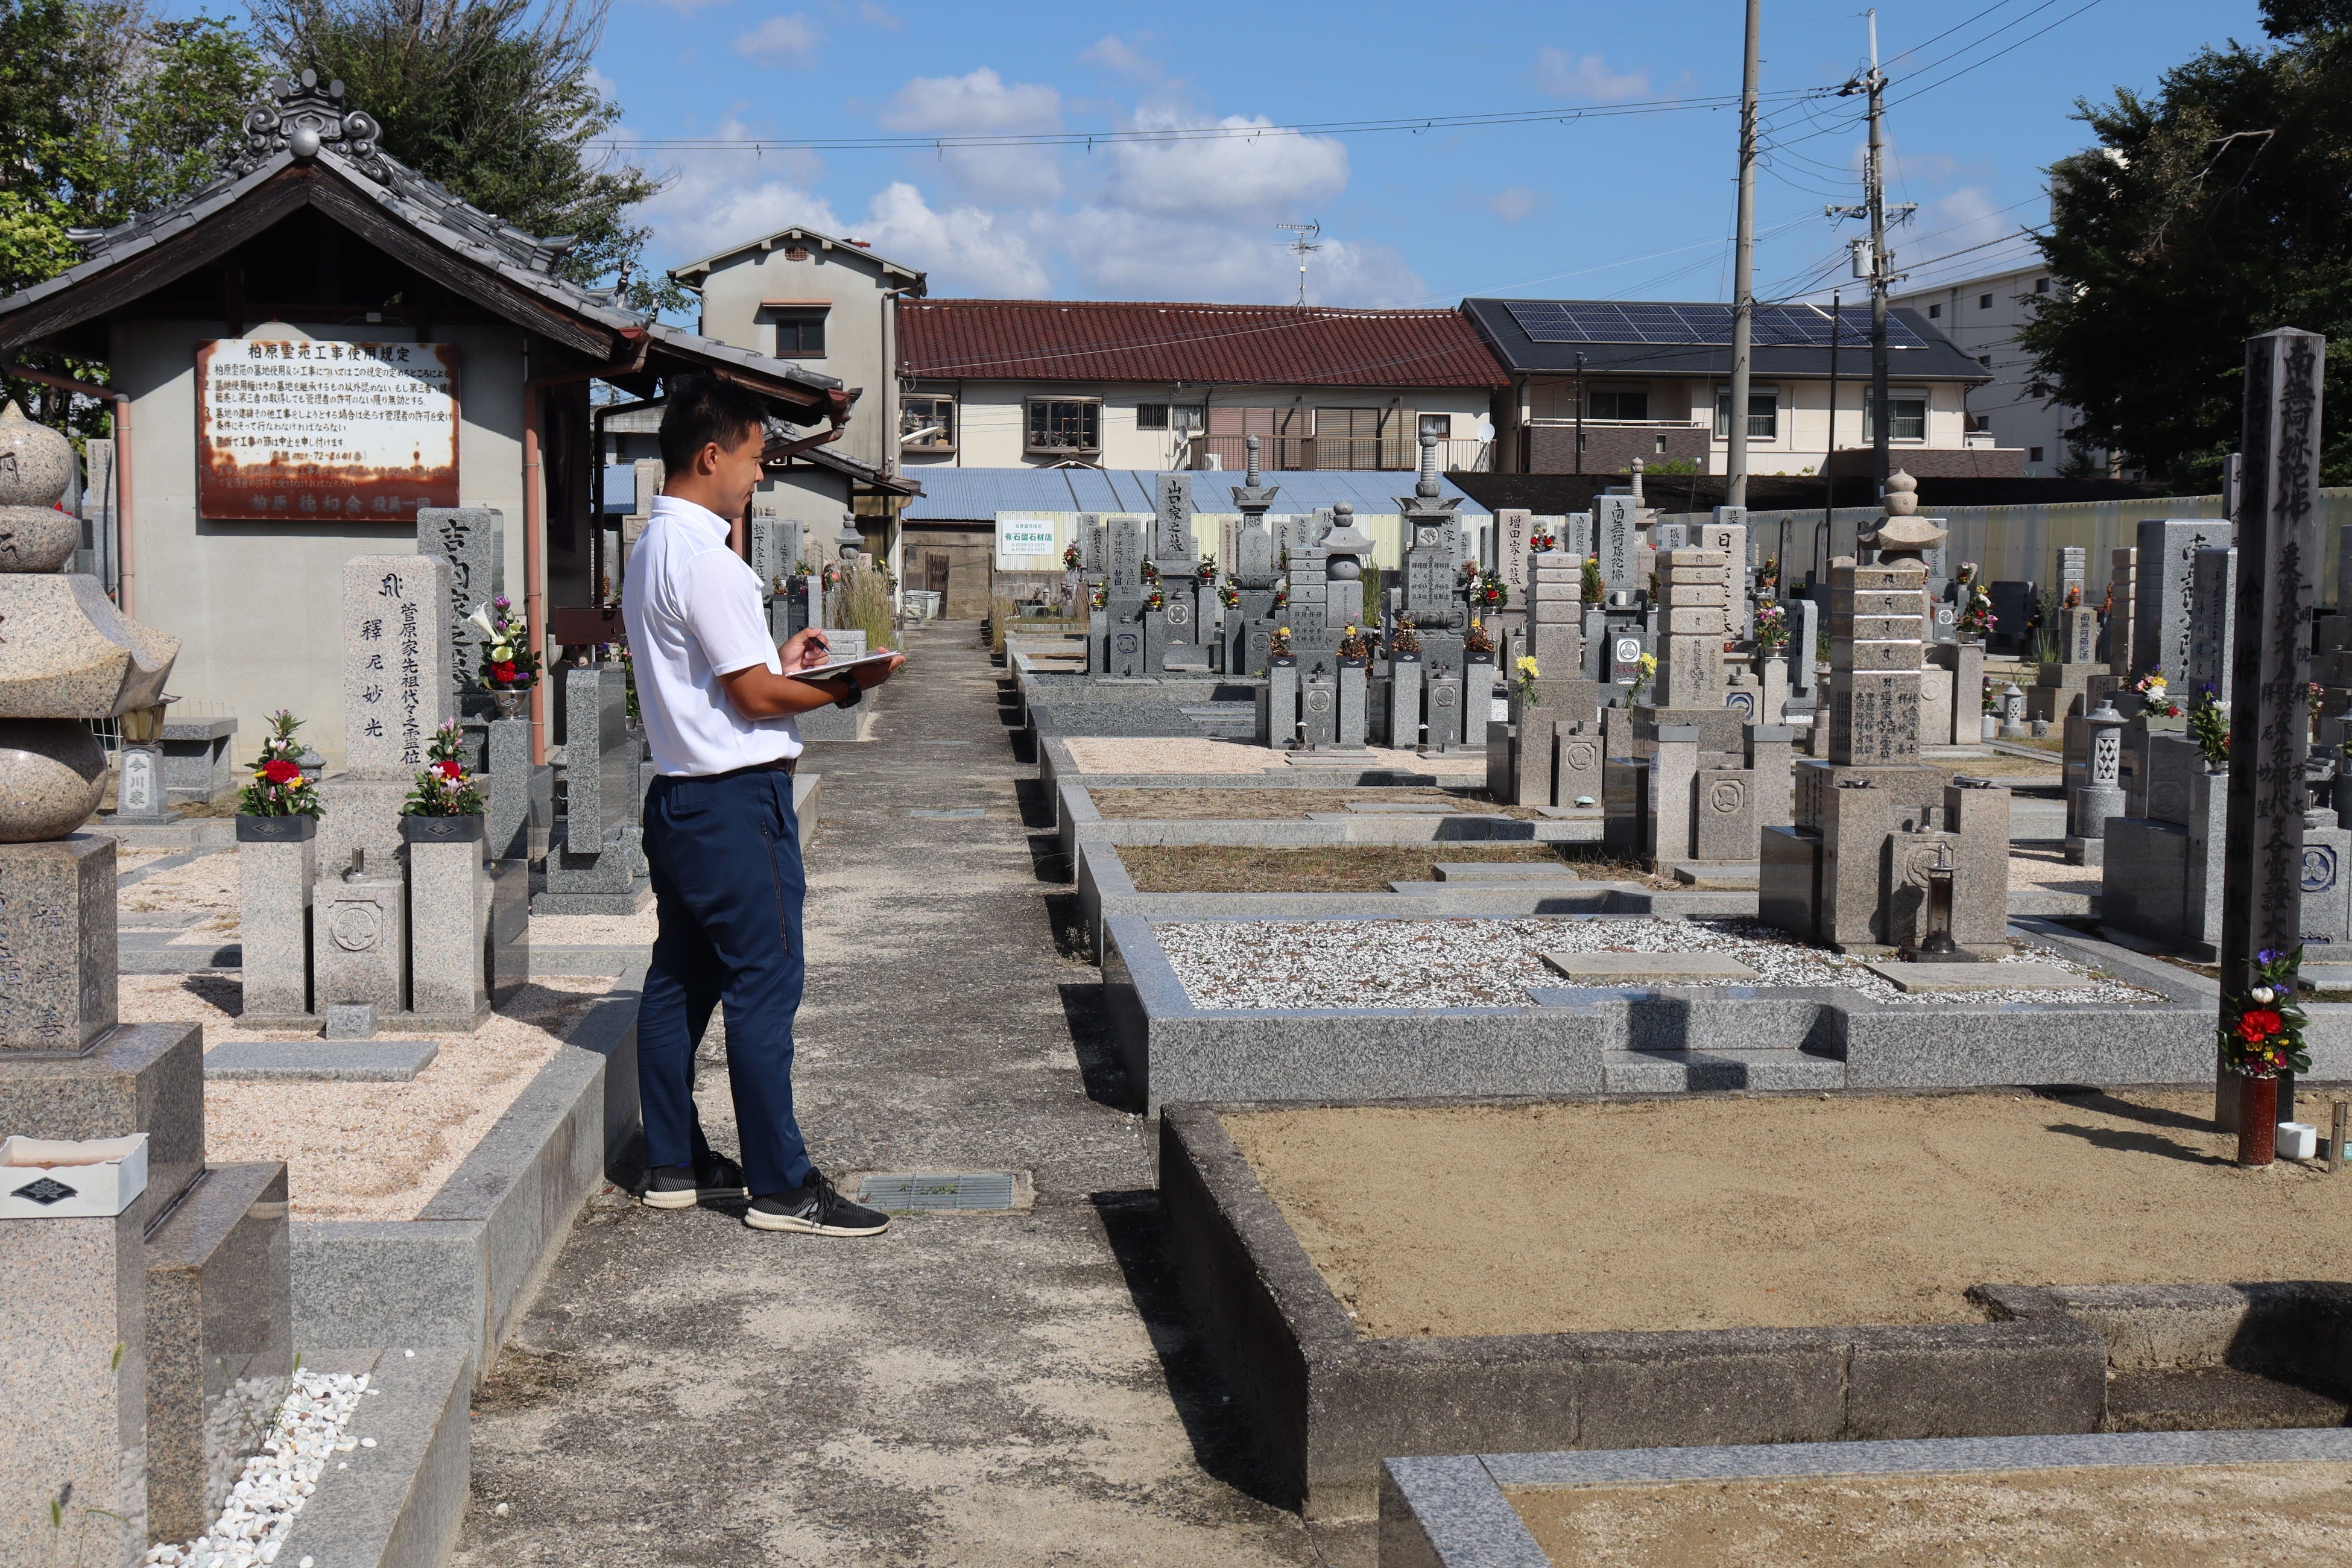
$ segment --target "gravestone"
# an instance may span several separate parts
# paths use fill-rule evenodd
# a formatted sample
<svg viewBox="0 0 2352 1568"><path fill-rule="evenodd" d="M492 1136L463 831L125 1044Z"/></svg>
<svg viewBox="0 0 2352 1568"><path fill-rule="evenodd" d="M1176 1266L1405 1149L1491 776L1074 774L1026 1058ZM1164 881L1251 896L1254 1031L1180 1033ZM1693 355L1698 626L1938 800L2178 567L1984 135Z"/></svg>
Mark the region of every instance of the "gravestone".
<svg viewBox="0 0 2352 1568"><path fill-rule="evenodd" d="M1919 740L1918 695L1923 638L1924 567L1906 565L1833 567L1830 629L1832 645L1830 762L1836 764L1882 766L1916 763Z"/></svg>
<svg viewBox="0 0 2352 1568"><path fill-rule="evenodd" d="M2131 676L2137 608L2137 547L2123 547L2111 550L2107 622L2103 634L2109 673L2120 677Z"/></svg>
<svg viewBox="0 0 2352 1568"><path fill-rule="evenodd" d="M2184 708L2193 703L2203 689L2210 687L2219 701L2229 703L2231 683L2237 556L2235 549L2204 547L2197 551L2191 562L2189 632L2179 700Z"/></svg>
<svg viewBox="0 0 2352 1568"><path fill-rule="evenodd" d="M324 866L314 893L314 997L319 1014L336 1007L371 1006L379 1017L401 1013L406 1005L406 886L397 860L379 861L362 848L341 868Z"/></svg>
<svg viewBox="0 0 2352 1568"><path fill-rule="evenodd" d="M2304 935L2300 881L2308 737L2309 627L2321 565L2320 451L2326 339L2316 334L2284 327L2248 340L2240 479L2233 521L2245 563L2237 590L2230 705L2232 725L2227 797L2224 905L2219 976L2223 996L2243 995L2251 987L2259 952L2291 952ZM2225 1129L2236 1128L2238 1076L2223 1070L2218 1074L2216 1120ZM2278 1085L2279 1119L2293 1120L2294 1085L2290 1077Z"/></svg>
<svg viewBox="0 0 2352 1568"><path fill-rule="evenodd" d="M417 553L446 560L451 570L449 607L453 689L463 693L476 690L482 651L482 634L468 619L478 608L504 593L503 513L492 508L418 508L416 528Z"/></svg>
<svg viewBox="0 0 2352 1568"><path fill-rule="evenodd" d="M533 914L629 914L637 912L650 897L638 846L642 804L634 784L640 742L628 729L625 714L626 674L617 664L565 668L562 696L565 705L566 738L563 745L566 804L562 840L551 846L546 863L545 889L532 899Z"/></svg>
<svg viewBox="0 0 2352 1568"><path fill-rule="evenodd" d="M176 819L176 814L170 810L163 778L163 753L159 742L125 742L118 752L118 773L116 821L121 824L158 824Z"/></svg>
<svg viewBox="0 0 2352 1568"><path fill-rule="evenodd" d="M2087 549L2069 546L2059 549L2059 581L2058 589L2062 606L2071 593L2078 601L2088 594L2087 576Z"/></svg>
<svg viewBox="0 0 2352 1568"><path fill-rule="evenodd" d="M1118 679L1135 679L1160 673L1158 668L1149 663L1144 587L1142 574L1146 530L1144 522L1129 516L1109 519L1106 532L1106 673Z"/></svg>
<svg viewBox="0 0 2352 1568"><path fill-rule="evenodd" d="M1755 573L1746 507L1717 507L1712 521L1698 527L1696 543L1724 553L1728 570L1726 619L1728 637L1744 641L1753 635Z"/></svg>
<svg viewBox="0 0 2352 1568"><path fill-rule="evenodd" d="M1597 552L1603 590L1614 602L1616 595L1646 591L1646 574L1641 559L1641 543L1638 534L1640 510L1638 501L1629 494L1609 493L1596 499L1596 520L1599 537Z"/></svg>
<svg viewBox="0 0 2352 1568"><path fill-rule="evenodd" d="M2026 627L2037 605L2036 587L2032 582L2003 580L1988 584L1995 623L1989 643L1996 650L2022 651L2027 647Z"/></svg>
<svg viewBox="0 0 2352 1568"><path fill-rule="evenodd" d="M1167 472L1155 475L1155 510L1151 522L1150 556L1159 572L1163 607L1160 616L1167 644L1190 647L1201 643L1203 636L1197 613L1196 573L1198 558L1192 534L1193 505L1190 473Z"/></svg>
<svg viewBox="0 0 2352 1568"><path fill-rule="evenodd" d="M2134 679L2159 668L2176 682L2183 679L2190 658L2194 561L2200 548L2227 548L2233 542L2231 524L2225 521L2158 519L2138 522L2135 570L2136 598L2130 673Z"/></svg>
<svg viewBox="0 0 2352 1568"><path fill-rule="evenodd" d="M398 864L400 808L425 764L425 747L440 727L457 717L450 605L453 574L448 561L431 555L353 556L345 564L342 602L345 770L322 783L318 860L322 875L333 875L350 865L352 849L365 849L369 865L382 868Z"/></svg>

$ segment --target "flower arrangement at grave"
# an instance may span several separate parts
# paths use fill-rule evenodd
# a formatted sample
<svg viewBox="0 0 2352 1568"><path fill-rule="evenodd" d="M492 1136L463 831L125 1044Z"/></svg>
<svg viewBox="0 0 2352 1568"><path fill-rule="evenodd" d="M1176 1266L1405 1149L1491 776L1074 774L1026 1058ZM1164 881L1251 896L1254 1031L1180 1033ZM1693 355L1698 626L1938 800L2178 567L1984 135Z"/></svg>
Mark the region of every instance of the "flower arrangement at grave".
<svg viewBox="0 0 2352 1568"><path fill-rule="evenodd" d="M1156 564L1147 558L1140 563L1139 573L1140 582L1147 587L1156 585L1160 578L1160 571Z"/></svg>
<svg viewBox="0 0 2352 1568"><path fill-rule="evenodd" d="M1091 605L1093 608L1101 609L1107 606L1108 584L1097 584L1091 593Z"/></svg>
<svg viewBox="0 0 2352 1568"><path fill-rule="evenodd" d="M1496 573L1486 571L1476 574L1471 588L1472 604L1489 609L1505 607L1508 602L1508 589Z"/></svg>
<svg viewBox="0 0 2352 1568"><path fill-rule="evenodd" d="M1232 609L1239 607L1241 593L1237 578L1229 574L1218 588L1218 600L1224 608Z"/></svg>
<svg viewBox="0 0 2352 1568"><path fill-rule="evenodd" d="M2082 601L2082 592L2079 584L2069 584L2061 607L2069 610L2080 607Z"/></svg>
<svg viewBox="0 0 2352 1568"><path fill-rule="evenodd" d="M1409 614L1400 614L1390 640L1391 657L1417 656L1423 651L1415 619Z"/></svg>
<svg viewBox="0 0 2352 1568"><path fill-rule="evenodd" d="M2326 687L2321 683L2315 681L2307 683L2307 707L2309 719L2315 720L2320 716L2326 697Z"/></svg>
<svg viewBox="0 0 2352 1568"><path fill-rule="evenodd" d="M1203 554L1196 570L1196 575L1199 582L1204 585L1215 583L1217 574L1216 560L1215 555L1212 552Z"/></svg>
<svg viewBox="0 0 2352 1568"><path fill-rule="evenodd" d="M1757 578L1757 590L1759 595L1770 594L1778 589L1780 583L1780 567L1777 557L1768 557L1759 571Z"/></svg>
<svg viewBox="0 0 2352 1568"><path fill-rule="evenodd" d="M1280 610L1287 607L1289 601L1286 581L1276 589L1271 607L1276 610Z"/></svg>
<svg viewBox="0 0 2352 1568"><path fill-rule="evenodd" d="M269 715L270 732L263 742L251 781L239 793L238 810L241 815L258 816L320 816L323 810L313 781L303 773L299 762L301 745L293 733L303 723L286 710Z"/></svg>
<svg viewBox="0 0 2352 1568"><path fill-rule="evenodd" d="M1957 631L1980 637L1989 637L1998 624L1989 592L1973 579L1974 563L1964 563L1962 569L1962 607L1956 620Z"/></svg>
<svg viewBox="0 0 2352 1568"><path fill-rule="evenodd" d="M1582 602L1589 605L1601 605L1606 597L1597 555L1588 555L1583 562L1580 572L1580 590Z"/></svg>
<svg viewBox="0 0 2352 1568"><path fill-rule="evenodd" d="M1654 679L1657 664L1654 654L1645 652L1639 657L1635 666L1636 677L1631 687L1630 697L1633 703L1639 703Z"/></svg>
<svg viewBox="0 0 2352 1568"><path fill-rule="evenodd" d="M1149 580L1148 589L1143 601L1145 609L1153 612L1164 611L1165 602L1164 594L1157 584L1156 580Z"/></svg>
<svg viewBox="0 0 2352 1568"><path fill-rule="evenodd" d="M1074 572L1082 570L1083 557L1080 545L1074 542L1066 548L1063 556L1066 570Z"/></svg>
<svg viewBox="0 0 2352 1568"><path fill-rule="evenodd" d="M475 780L467 773L459 758L465 742L462 728L454 720L440 726L427 744L425 769L415 776L415 787L401 807L402 816L446 816L475 815L485 811L485 802Z"/></svg>
<svg viewBox="0 0 2352 1568"><path fill-rule="evenodd" d="M1550 552L1559 547L1556 534L1548 523L1538 522L1534 524L1528 541L1530 551L1538 552Z"/></svg>
<svg viewBox="0 0 2352 1568"><path fill-rule="evenodd" d="M1495 650L1492 635L1486 627L1482 619L1473 616L1464 640L1465 654L1492 656Z"/></svg>
<svg viewBox="0 0 2352 1568"><path fill-rule="evenodd" d="M1536 700L1537 685L1540 673L1537 659L1532 655L1522 655L1516 660L1514 668L1514 683L1524 702L1531 704Z"/></svg>
<svg viewBox="0 0 2352 1568"><path fill-rule="evenodd" d="M541 667L538 654L529 646L527 621L514 613L511 602L501 595L478 606L467 619L481 634L481 657L477 675L486 689L528 689L538 679Z"/></svg>
<svg viewBox="0 0 2352 1568"><path fill-rule="evenodd" d="M1790 637L1786 608L1776 603L1766 603L1756 611L1754 637L1759 652L1769 654L1785 648Z"/></svg>
<svg viewBox="0 0 2352 1568"><path fill-rule="evenodd" d="M1337 646L1336 654L1342 661L1367 662L1371 658L1374 649L1372 638L1358 626L1351 622L1346 626Z"/></svg>
<svg viewBox="0 0 2352 1568"><path fill-rule="evenodd" d="M2242 995L2224 995L2220 1030L2223 1064L2231 1070L2249 1079L2273 1079L2285 1070L2306 1074L2311 1068L2304 1034L2309 1019L2297 999L2301 989L2299 973L2304 949L2300 946L2287 953L2267 949L2257 954L2253 985Z"/></svg>
<svg viewBox="0 0 2352 1568"><path fill-rule="evenodd" d="M1286 658L1292 656L1290 629L1286 626L1276 627L1270 639L1268 651L1270 658Z"/></svg>
<svg viewBox="0 0 2352 1568"><path fill-rule="evenodd" d="M2182 710L2172 697L2161 666L2152 668L2132 689L2140 696L2143 715L2159 718L2177 718L2182 716Z"/></svg>
<svg viewBox="0 0 2352 1568"><path fill-rule="evenodd" d="M2188 734L2198 746L2209 770L2221 770L2228 766L2230 737L2227 717L2213 687L2209 682L2200 685L2189 715Z"/></svg>

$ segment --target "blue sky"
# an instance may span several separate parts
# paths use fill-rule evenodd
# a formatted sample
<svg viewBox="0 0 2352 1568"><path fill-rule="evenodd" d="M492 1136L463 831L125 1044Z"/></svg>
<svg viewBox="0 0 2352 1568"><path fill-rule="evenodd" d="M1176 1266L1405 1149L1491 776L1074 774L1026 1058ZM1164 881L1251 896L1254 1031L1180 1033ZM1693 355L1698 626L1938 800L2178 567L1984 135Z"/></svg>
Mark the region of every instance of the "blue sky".
<svg viewBox="0 0 2352 1568"><path fill-rule="evenodd" d="M929 271L932 294L1265 301L1295 298L1297 264L1276 223L1320 221L1324 248L1308 258L1307 298L1321 304L1451 304L1467 293L1696 300L1728 298L1737 112L1678 106L1562 123L1137 146L796 152L648 151L636 155L675 180L641 215L656 230L647 260L667 267L794 222L871 240L879 252ZM1184 7L932 5L900 0L614 0L598 78L640 138L919 135L1321 121L1687 103L1739 89L1741 0L1643 0L1643 4L1302 6L1197 0ZM2042 167L2084 144L2074 101L2155 86L2162 71L2208 44L2263 39L2252 0L1900 0L1879 10L1881 51L1890 72L1891 199L1919 204L1897 257L1916 287L2023 259L2021 240L1969 249L2046 219ZM1757 189L1759 296L1787 297L1843 279L1843 226L1822 217L1823 202L1859 200L1860 99L1769 100L1769 163ZM1769 95L1838 85L1867 58L1859 6L1765 0L1762 89Z"/></svg>

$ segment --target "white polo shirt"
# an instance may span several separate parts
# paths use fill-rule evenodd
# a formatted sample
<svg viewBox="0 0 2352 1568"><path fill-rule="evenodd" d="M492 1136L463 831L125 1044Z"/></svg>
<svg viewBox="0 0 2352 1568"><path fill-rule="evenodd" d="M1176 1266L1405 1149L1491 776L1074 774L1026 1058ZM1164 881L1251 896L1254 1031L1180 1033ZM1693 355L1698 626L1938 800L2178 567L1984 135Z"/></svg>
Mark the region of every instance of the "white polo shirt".
<svg viewBox="0 0 2352 1568"><path fill-rule="evenodd" d="M730 524L697 503L660 495L652 503L649 521L628 557L622 603L643 721L656 772L665 775L703 776L798 756L803 750L794 717L746 721L730 701L718 678L758 664L781 674L781 665L761 603L760 583L749 565L730 548Z"/></svg>

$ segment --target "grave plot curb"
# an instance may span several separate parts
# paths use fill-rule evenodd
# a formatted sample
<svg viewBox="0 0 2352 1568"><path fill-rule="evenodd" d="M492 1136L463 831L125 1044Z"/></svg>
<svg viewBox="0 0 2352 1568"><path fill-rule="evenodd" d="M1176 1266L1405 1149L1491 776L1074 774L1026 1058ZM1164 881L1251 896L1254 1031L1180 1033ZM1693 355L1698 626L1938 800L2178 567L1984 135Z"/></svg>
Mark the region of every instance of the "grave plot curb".
<svg viewBox="0 0 2352 1568"><path fill-rule="evenodd" d="M278 1552L276 1562L297 1564L307 1556L327 1568L437 1568L452 1554L459 1536L470 1487L469 1399L471 1357L461 1350L397 1346L373 1351L323 1351L305 1357L306 1370L368 1374L382 1395L363 1397L350 1426L352 1436L373 1437L376 1445L349 1456L349 1469L327 1468Z"/></svg>
<svg viewBox="0 0 2352 1568"><path fill-rule="evenodd" d="M1097 779L1090 785L1065 784L1059 790L1057 843L1064 855L1075 857L1083 846L1098 843L1145 845L1209 845L1269 847L1312 847L1353 845L1441 845L1448 843L1600 843L1601 823L1586 820L1555 819L1523 820L1475 813L1352 816L1346 820L1104 818L1091 802L1090 787L1107 787ZM1756 896L1751 890L1745 896L1752 910Z"/></svg>
<svg viewBox="0 0 2352 1568"><path fill-rule="evenodd" d="M1952 1475L2118 1467L2352 1462L2352 1429L2286 1429L1940 1438L1842 1443L1646 1448L1605 1452L1496 1453L1448 1458L1391 1458L1381 1462L1378 1568L1550 1568L1550 1562L1502 1489L1714 1485L1735 1481L1901 1475Z"/></svg>
<svg viewBox="0 0 2352 1568"><path fill-rule="evenodd" d="M2167 965L2114 966L2168 999L2168 1004L1883 1005L1843 987L1738 988L1740 994L1708 994L1697 989L1535 990L1533 1007L1358 1010L1199 1008L1187 994L1147 917L1106 916L1101 965L1115 1047L1134 1097L1150 1108L1179 1102L1375 1100L1790 1089L1925 1089L2044 1083L2179 1083L2210 1081L2213 1069L2213 1015ZM2352 1050L2315 1047L2313 1080L2352 1078ZM2033 931L2079 958L2105 962L2107 944ZM1416 906L1374 918L1444 918Z"/></svg>
<svg viewBox="0 0 2352 1568"><path fill-rule="evenodd" d="M1034 755L1046 800L1055 803L1057 828L1060 795L1066 778L1078 788L1226 788L1437 787L1449 775L1389 768L1287 768L1262 773L1089 773L1077 767L1067 748L1069 736L1055 735L1041 740ZM1483 784L1483 777L1464 773L1453 776L1457 782Z"/></svg>
<svg viewBox="0 0 2352 1568"><path fill-rule="evenodd" d="M1362 1338L1222 1125L1223 1106L1171 1106L1161 1116L1160 1190L1171 1264L1211 1349L1252 1421L1287 1501L1310 1520L1362 1518L1377 1512L1381 1462L1390 1456L2082 1432L2096 1430L2105 1410L2107 1347L2095 1330L2062 1316L1964 1324L1607 1332L1380 1340Z"/></svg>
<svg viewBox="0 0 2352 1568"><path fill-rule="evenodd" d="M290 1230L296 1345L390 1344L463 1350L478 1379L488 1375L502 1342L524 1311L583 1205L605 1180L633 1181L643 1158L635 1066L637 1005L645 971L642 959L589 1014L413 1221L294 1221Z"/></svg>

